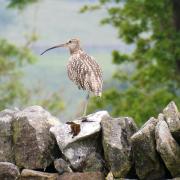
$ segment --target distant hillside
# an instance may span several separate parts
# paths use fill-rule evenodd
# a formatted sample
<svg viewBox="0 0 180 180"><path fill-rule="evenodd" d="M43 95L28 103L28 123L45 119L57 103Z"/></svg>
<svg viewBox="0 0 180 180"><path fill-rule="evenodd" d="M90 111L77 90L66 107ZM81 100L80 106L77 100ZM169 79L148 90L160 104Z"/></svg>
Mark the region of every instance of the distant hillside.
<svg viewBox="0 0 180 180"><path fill-rule="evenodd" d="M101 27L99 24L100 19L106 16L104 10L91 13L91 12L83 14L78 13L79 9L86 3L94 2L96 1L84 0L73 1L67 0L55 0L51 1L47 0L43 0L38 3L28 7L24 12L20 13L13 10L7 10L6 8L7 0L0 0L0 28L0 36L14 42L14 43L19 44L24 43L25 39L24 37L27 33L31 33L33 29L36 29L37 34L39 34L39 40L33 45L32 49L37 56L38 62L34 65L28 66L24 68L25 76L23 80L26 85L33 88L36 84L41 85L44 91L51 92L55 90L63 91L63 97L67 105L68 109L64 118L68 117L67 113L71 110L75 111L82 101L83 101L86 94L76 88L70 81L67 76L66 69L67 60L69 56L68 50L55 50L41 57L38 55L46 48L56 44L66 41L72 37L78 37L82 40L82 45L86 50L90 54L96 58L98 63L102 66L105 81L111 79L111 75L115 67L111 63L111 51L114 49L119 49L126 52L130 51L131 47L125 46L121 41L117 40L116 33L112 27L106 26Z"/></svg>

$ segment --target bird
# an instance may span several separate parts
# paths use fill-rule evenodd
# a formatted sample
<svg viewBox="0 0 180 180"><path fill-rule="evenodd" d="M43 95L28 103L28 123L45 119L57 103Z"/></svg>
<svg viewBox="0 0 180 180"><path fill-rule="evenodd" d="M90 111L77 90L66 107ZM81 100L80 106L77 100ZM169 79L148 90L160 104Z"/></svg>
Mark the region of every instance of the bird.
<svg viewBox="0 0 180 180"><path fill-rule="evenodd" d="M69 60L67 66L67 73L70 80L80 89L87 91L86 102L85 104L83 116L86 116L87 107L90 94L101 97L102 93L103 83L102 70L98 63L96 61L94 57L90 56L81 48L81 44L79 39L77 38L72 38L65 43L54 46L47 49L40 54L42 55L48 51L53 49L62 47L67 48L69 49L70 55Z"/></svg>

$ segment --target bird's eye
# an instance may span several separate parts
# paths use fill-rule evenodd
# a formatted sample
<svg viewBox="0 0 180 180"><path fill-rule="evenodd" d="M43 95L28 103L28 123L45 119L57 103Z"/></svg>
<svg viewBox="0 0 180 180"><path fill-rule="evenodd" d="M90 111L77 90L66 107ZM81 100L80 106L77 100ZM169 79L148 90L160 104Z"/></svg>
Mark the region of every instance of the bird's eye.
<svg viewBox="0 0 180 180"><path fill-rule="evenodd" d="M72 43L71 39L69 42L70 43Z"/></svg>

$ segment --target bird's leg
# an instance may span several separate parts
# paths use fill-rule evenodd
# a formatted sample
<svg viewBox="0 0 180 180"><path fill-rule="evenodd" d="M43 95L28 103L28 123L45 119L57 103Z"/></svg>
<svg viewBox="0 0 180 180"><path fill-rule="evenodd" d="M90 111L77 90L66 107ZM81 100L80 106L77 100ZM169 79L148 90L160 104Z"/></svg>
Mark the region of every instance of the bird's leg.
<svg viewBox="0 0 180 180"><path fill-rule="evenodd" d="M84 110L83 117L85 117L87 112L87 108L89 99L89 92L86 97L86 100Z"/></svg>
<svg viewBox="0 0 180 180"><path fill-rule="evenodd" d="M86 116L86 115L88 103L90 96L88 91L88 93L86 97L86 101L84 109L83 117L81 117L82 122L95 122L87 119L89 118Z"/></svg>

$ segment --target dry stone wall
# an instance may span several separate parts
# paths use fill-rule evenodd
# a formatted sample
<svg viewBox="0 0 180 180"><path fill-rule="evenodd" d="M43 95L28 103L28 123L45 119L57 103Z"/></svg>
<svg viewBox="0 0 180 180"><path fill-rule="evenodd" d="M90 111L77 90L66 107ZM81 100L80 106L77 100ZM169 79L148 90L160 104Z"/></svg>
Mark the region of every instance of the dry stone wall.
<svg viewBox="0 0 180 180"><path fill-rule="evenodd" d="M17 179L28 180L88 180L108 180L129 179L156 180L171 179L180 177L180 114L174 102L170 102L160 114L156 117L151 117L139 130L131 117L126 117L112 118L107 111L100 111L67 123L62 123L48 112L39 106L34 106L28 107L23 110L11 110L7 109L0 112L0 180L13 180Z"/></svg>

